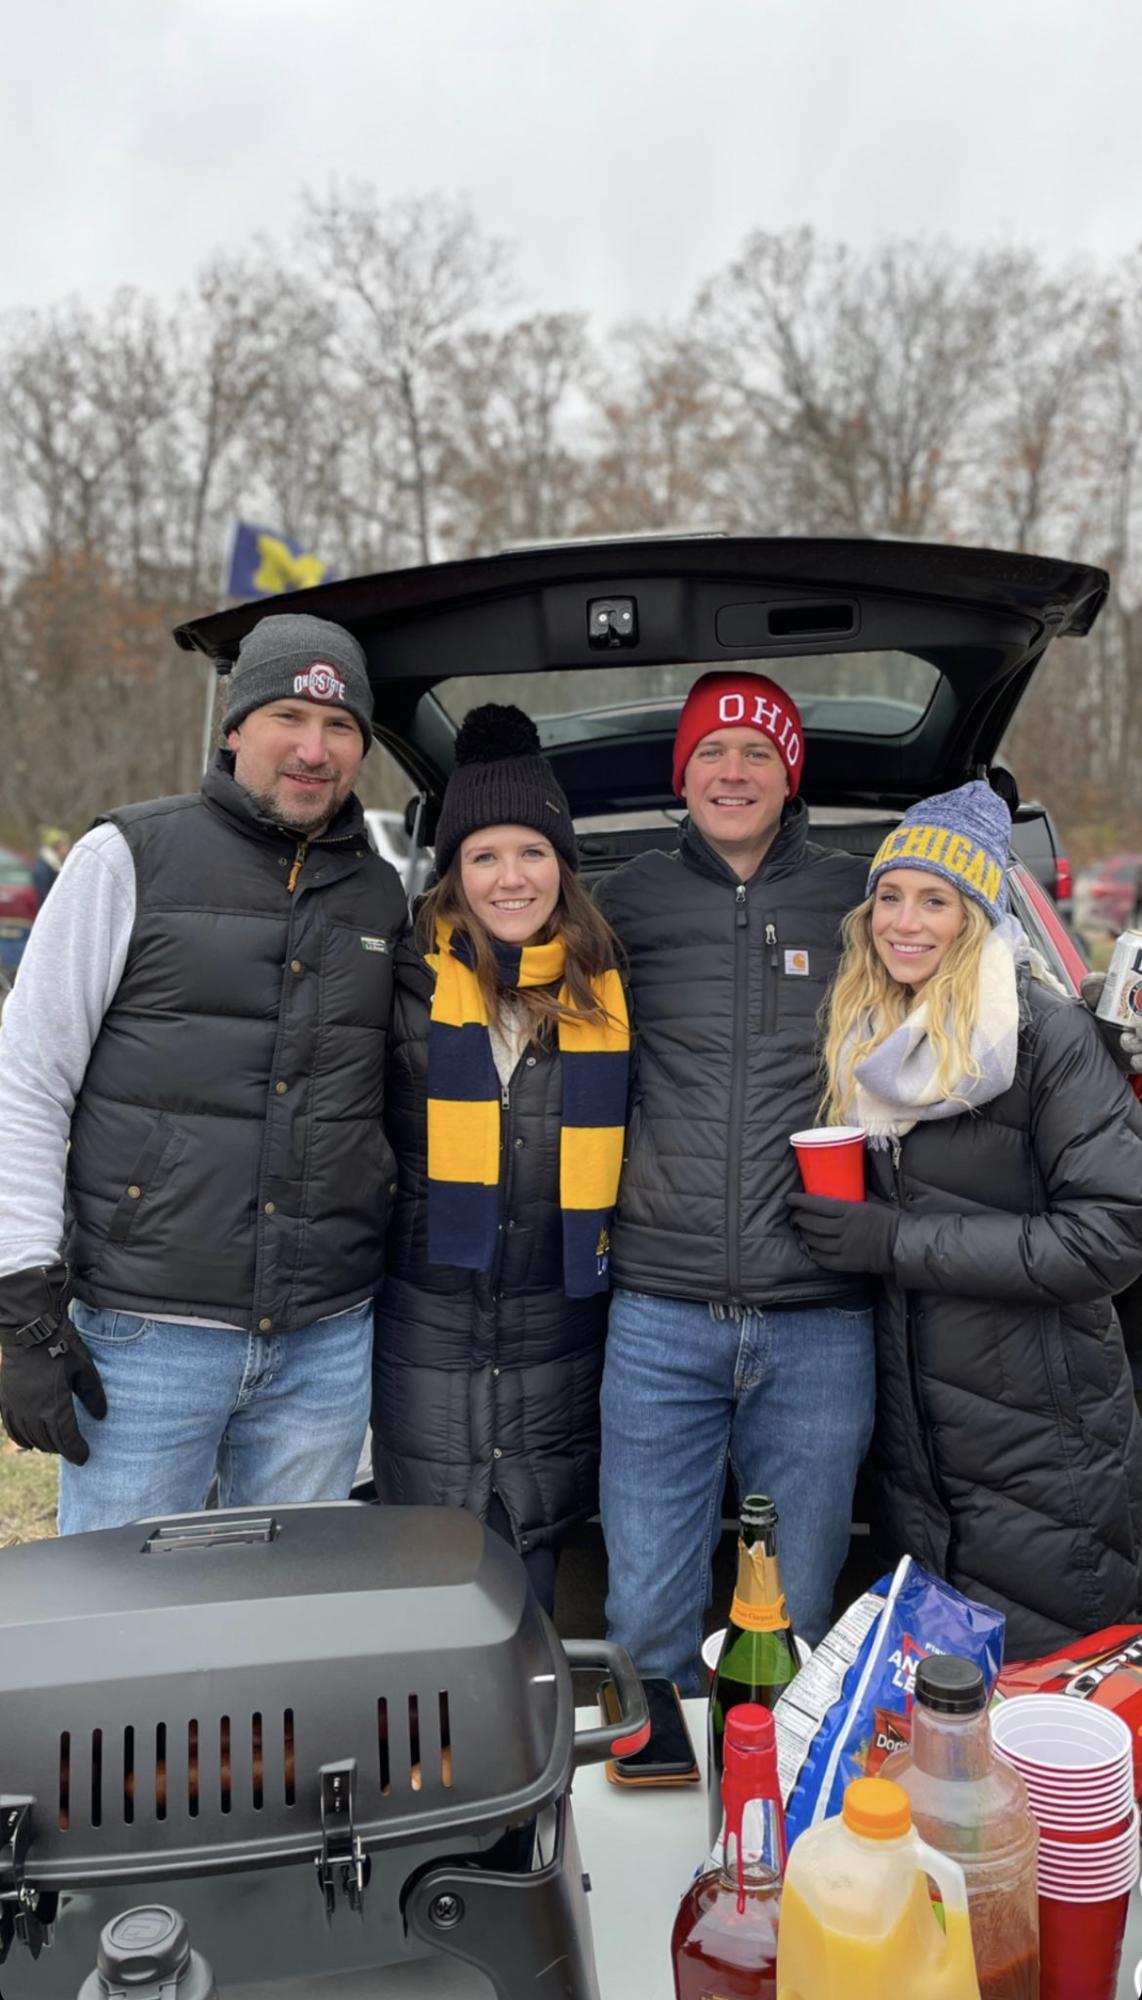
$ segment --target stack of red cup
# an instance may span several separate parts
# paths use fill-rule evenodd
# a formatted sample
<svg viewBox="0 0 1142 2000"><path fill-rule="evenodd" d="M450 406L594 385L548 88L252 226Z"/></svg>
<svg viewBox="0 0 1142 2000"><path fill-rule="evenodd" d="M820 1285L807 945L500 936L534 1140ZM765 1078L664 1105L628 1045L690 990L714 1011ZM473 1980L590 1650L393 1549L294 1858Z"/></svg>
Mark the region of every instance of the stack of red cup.
<svg viewBox="0 0 1142 2000"><path fill-rule="evenodd" d="M1008 1699L991 1712L994 1750L1021 1774L1040 1833L1039 1857L1041 2000L1114 2000L1130 1894L1140 1877L1139 1816L1134 1794L1132 1741L1129 1727L1113 1712L1070 1696L1039 1694Z"/></svg>

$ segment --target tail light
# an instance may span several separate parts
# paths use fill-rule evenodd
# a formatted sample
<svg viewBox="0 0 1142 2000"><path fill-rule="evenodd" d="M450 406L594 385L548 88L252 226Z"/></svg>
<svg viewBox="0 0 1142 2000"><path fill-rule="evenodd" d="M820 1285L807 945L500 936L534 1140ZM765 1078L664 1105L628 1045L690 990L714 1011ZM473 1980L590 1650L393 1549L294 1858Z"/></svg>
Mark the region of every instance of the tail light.
<svg viewBox="0 0 1142 2000"><path fill-rule="evenodd" d="M0 915L9 920L30 923L36 918L40 905L40 899L34 887L30 885L0 886Z"/></svg>
<svg viewBox="0 0 1142 2000"><path fill-rule="evenodd" d="M1061 856L1056 856L1055 865L1055 887L1054 892L1056 901L1061 902L1071 900L1073 896L1073 878L1071 866L1068 860Z"/></svg>

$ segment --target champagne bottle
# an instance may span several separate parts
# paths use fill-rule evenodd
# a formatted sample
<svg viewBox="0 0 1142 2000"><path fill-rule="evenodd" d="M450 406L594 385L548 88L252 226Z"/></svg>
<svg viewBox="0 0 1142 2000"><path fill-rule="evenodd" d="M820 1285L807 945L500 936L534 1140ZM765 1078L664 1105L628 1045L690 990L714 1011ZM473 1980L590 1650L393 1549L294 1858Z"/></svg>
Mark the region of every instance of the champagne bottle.
<svg viewBox="0 0 1142 2000"><path fill-rule="evenodd" d="M676 2000L775 2000L778 1917L786 1853L784 1818L777 1778L775 1733L772 1715L763 1707L740 1704L730 1713L725 1732L725 1768L722 1781L723 1813L711 1856L681 1900L672 1933L671 1946Z"/></svg>
<svg viewBox="0 0 1142 2000"><path fill-rule="evenodd" d="M758 1703L770 1709L798 1671L799 1661L781 1584L777 1545L777 1512L773 1501L763 1496L748 1496L741 1508L737 1579L728 1624L711 1691L708 1721L708 1775L711 1842L716 1838L721 1818L721 1783L726 1715L740 1703Z"/></svg>

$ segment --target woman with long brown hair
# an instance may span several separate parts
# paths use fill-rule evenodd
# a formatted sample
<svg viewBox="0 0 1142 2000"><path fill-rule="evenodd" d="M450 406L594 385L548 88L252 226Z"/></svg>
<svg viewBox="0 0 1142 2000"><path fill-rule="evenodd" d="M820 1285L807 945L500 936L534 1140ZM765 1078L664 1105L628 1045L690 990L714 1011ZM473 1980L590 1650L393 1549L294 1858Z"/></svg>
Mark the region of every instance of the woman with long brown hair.
<svg viewBox="0 0 1142 2000"><path fill-rule="evenodd" d="M464 719L436 833L437 884L421 902L412 938L398 950L387 1090L387 1128L400 1168L386 1279L377 1312L372 1423L377 1490L387 1503L465 1505L518 1547L544 1608L553 1609L557 1548L569 1525L595 1508L599 1443L598 1397L607 1314L609 1229L621 1169L629 1038L626 1004L609 928L577 877L578 857L570 810L530 720L517 708L486 705Z"/></svg>

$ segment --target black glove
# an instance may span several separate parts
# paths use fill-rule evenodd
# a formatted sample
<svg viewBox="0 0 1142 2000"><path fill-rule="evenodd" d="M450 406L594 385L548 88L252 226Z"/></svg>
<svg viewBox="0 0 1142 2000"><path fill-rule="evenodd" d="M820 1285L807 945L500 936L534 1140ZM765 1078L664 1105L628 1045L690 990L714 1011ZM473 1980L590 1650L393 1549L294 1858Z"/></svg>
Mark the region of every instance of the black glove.
<svg viewBox="0 0 1142 2000"><path fill-rule="evenodd" d="M873 1199L861 1202L797 1193L788 1198L793 1224L807 1252L816 1263L830 1271L887 1275L892 1272L898 1213L891 1205Z"/></svg>
<svg viewBox="0 0 1142 2000"><path fill-rule="evenodd" d="M1082 999L1093 1014L1102 1039L1120 1071L1128 1075L1142 1073L1142 1033L1137 1028L1123 1027L1117 1023L1099 1018L1096 1012L1105 984L1106 972L1090 972L1081 981Z"/></svg>
<svg viewBox="0 0 1142 2000"><path fill-rule="evenodd" d="M49 1268L37 1267L0 1278L0 1420L14 1442L23 1449L57 1453L79 1467L87 1461L90 1448L79 1430L72 1397L77 1395L92 1418L101 1419L106 1415L106 1399L98 1371L84 1343L66 1314L66 1268L61 1264Z"/></svg>

